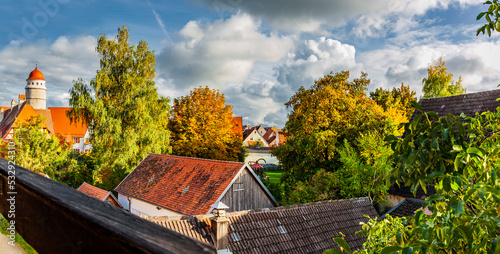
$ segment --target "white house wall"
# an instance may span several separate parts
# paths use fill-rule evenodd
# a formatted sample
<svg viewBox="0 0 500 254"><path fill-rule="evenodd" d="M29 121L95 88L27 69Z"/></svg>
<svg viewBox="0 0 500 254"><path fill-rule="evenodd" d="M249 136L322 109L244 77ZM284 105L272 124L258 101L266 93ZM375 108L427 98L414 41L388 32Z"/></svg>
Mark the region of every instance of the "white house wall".
<svg viewBox="0 0 500 254"><path fill-rule="evenodd" d="M148 216L173 216L184 215L173 211L163 208L158 209L159 207L150 203L139 200L132 197L129 198L125 195L118 193L118 202L122 205L124 209L130 211L130 212L139 216L145 215Z"/></svg>

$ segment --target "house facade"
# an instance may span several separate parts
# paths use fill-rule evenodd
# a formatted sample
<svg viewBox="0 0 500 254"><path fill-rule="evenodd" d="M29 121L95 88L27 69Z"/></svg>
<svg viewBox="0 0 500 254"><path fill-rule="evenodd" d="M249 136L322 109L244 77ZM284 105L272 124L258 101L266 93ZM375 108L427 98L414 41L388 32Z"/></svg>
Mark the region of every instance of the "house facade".
<svg viewBox="0 0 500 254"><path fill-rule="evenodd" d="M88 125L80 121L75 122L71 122L67 116L67 112L72 109L69 107L49 107L48 109L51 113L54 129L56 135L60 135L66 138L66 141L73 143L73 150L76 152L89 152L92 148L90 141L90 134L89 130Z"/></svg>
<svg viewBox="0 0 500 254"><path fill-rule="evenodd" d="M150 154L114 189L118 192L118 200L125 209L137 215L158 216L166 216L189 215L210 214L212 210L211 205L218 201L226 203L229 207L228 211L237 211L250 209L269 208L276 206L276 201L267 189L247 164L237 162L221 161L168 155Z"/></svg>

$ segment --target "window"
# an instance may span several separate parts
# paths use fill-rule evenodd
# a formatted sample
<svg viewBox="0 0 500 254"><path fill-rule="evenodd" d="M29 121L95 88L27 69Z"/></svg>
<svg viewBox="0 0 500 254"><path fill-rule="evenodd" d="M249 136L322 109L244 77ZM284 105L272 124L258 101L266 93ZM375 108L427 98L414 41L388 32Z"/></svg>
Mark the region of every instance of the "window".
<svg viewBox="0 0 500 254"><path fill-rule="evenodd" d="M85 143L88 143L88 138L85 138Z"/></svg>
<svg viewBox="0 0 500 254"><path fill-rule="evenodd" d="M74 143L79 143L80 142L80 138L76 137L73 138Z"/></svg>

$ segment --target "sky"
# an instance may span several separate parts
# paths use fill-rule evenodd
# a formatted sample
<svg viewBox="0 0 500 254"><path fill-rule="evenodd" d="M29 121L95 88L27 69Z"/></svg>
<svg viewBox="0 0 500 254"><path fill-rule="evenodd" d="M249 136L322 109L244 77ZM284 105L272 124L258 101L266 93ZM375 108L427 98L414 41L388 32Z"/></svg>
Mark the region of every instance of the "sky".
<svg viewBox="0 0 500 254"><path fill-rule="evenodd" d="M276 0L189 0L185 1L135 0L34 0L30 1L4 0L0 10L0 105L6 106L20 94L24 94L25 81L36 65L45 76L47 89L47 107L68 106L70 89L79 77L89 84L99 68L99 57L95 50L98 38L103 35L112 40L116 36L118 28L126 24L133 44L144 40L156 54L156 83L159 94L172 99L188 95L193 88L204 86L219 90L225 95L226 103L232 105L234 116L243 116L243 124L284 127L290 109L284 105L300 87L308 88L318 79L331 72L349 70L352 78L357 78L364 71L371 80L369 92L378 88L391 89L405 83L421 97L422 79L426 77L429 64L442 57L456 81L460 76L468 93L497 89L500 82L500 33L476 36L476 31L485 21L476 21L476 16L485 9L483 1L471 0Z"/></svg>

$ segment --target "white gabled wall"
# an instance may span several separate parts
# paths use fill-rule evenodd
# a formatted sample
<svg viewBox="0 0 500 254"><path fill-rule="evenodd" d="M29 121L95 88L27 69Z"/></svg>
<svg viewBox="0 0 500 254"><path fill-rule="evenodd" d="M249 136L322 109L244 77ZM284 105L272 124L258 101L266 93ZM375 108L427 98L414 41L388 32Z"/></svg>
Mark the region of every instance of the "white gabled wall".
<svg viewBox="0 0 500 254"><path fill-rule="evenodd" d="M72 137L74 140L74 138L78 138L78 142L75 142L73 146L73 150L77 150L81 152L87 152L91 150L92 149L92 145L90 143L90 133L88 129L87 130L84 136L85 137ZM88 140L87 141L87 142L84 141Z"/></svg>
<svg viewBox="0 0 500 254"><path fill-rule="evenodd" d="M159 207L150 203L139 200L132 197L129 197L118 192L118 202L122 205L124 209L130 212L139 216L143 215L150 216L178 216L184 214L179 213L163 208L158 209Z"/></svg>

